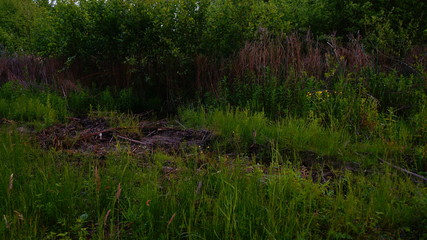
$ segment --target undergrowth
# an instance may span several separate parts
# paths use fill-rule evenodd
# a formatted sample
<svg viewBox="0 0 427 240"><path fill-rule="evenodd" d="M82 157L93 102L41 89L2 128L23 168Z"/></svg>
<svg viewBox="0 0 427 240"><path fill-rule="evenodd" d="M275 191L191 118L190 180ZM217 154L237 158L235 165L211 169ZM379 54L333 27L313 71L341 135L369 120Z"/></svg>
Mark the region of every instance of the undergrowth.
<svg viewBox="0 0 427 240"><path fill-rule="evenodd" d="M199 146L166 153L161 150L153 150L137 155L127 143L118 142L116 148L101 154L96 150L85 152L59 149L41 149L31 131L22 131L22 125L36 125L42 128L57 123L66 123L72 114L86 114L88 118L99 118L107 121L111 131L122 130L140 136L141 115L131 113L127 103L132 100L132 93L125 90L118 95L107 90L94 94L84 91L63 97L54 92L11 82L0 87L0 187L0 211L3 221L0 225L0 238L7 239L292 239L427 239L427 191L425 184L384 163L394 164L421 175L427 175L426 119L426 96L422 89L411 95L408 91L414 86L410 77L392 78L389 74L385 84L391 89L402 85L399 91L409 93L403 98L397 95L386 94L366 83L364 79L347 76L341 78L330 87L313 83L292 91L286 90L290 95L272 95L273 86L239 95L239 87L232 92L224 88L229 96L241 96L234 103L223 96L213 103L192 108L180 108L176 122L183 128L207 128L215 133L209 146ZM267 102L260 101L267 96L271 98Z"/></svg>
<svg viewBox="0 0 427 240"><path fill-rule="evenodd" d="M136 0L24 1L9 0L0 2L0 187L0 239L427 239L427 189L424 181L427 174L427 61L424 41L426 36L423 0L408 5L402 1L272 1L196 0L148 1ZM181 128L205 128L201 146L186 147L188 136L163 122L159 124L141 121L146 110L169 114ZM141 144L143 138L168 131L183 138L179 149L145 149L138 152L131 144ZM167 136L159 134L151 137L152 143ZM191 108L181 107L198 99L199 103ZM58 124L52 131L40 130ZM82 131L61 131L68 127ZM62 148L82 144L82 148ZM89 144L95 137L99 145ZM47 142L41 143L41 132Z"/></svg>
<svg viewBox="0 0 427 240"><path fill-rule="evenodd" d="M48 91L42 91L28 87L24 87L24 86L15 82L9 82L0 87L0 117L18 121L23 121L27 122L40 123L43 125L49 125L59 121L63 121L68 114L66 101L55 93Z"/></svg>
<svg viewBox="0 0 427 240"><path fill-rule="evenodd" d="M308 118L289 117L274 121L267 118L263 112L257 112L253 113L248 110L242 110L230 107L211 109L202 107L197 109L182 109L179 115L185 126L210 129L217 133L219 139L215 143L215 148L224 153L254 153L259 161L270 161L272 153L271 149L275 148L286 154L294 152L310 151L322 156L332 156L339 159L357 159L352 156L359 153L368 154L374 158L390 158L394 162L423 173L427 163L425 159L425 145L419 142L413 131L406 122L395 120L393 113L374 120L379 122L381 127L368 132L369 137L357 135L340 124L324 125L321 118L313 114ZM360 163L374 166L378 161L368 161L364 160ZM413 161L406 161L409 157Z"/></svg>
<svg viewBox="0 0 427 240"><path fill-rule="evenodd" d="M426 188L415 184L407 177L386 166L380 166L368 176L347 172L339 178L324 183L313 181L305 170L276 155L269 165L261 165L242 157L230 157L214 152L191 152L187 154L171 155L159 152L154 152L145 156L136 156L124 148L110 153L103 159L90 155L71 155L65 152L42 151L25 136L21 135L11 127L3 126L0 132L1 143L0 154L2 158L0 169L0 211L3 217L0 233L2 239L162 239L186 238L191 239L256 239L260 238L285 239L371 239L385 238L420 239L427 237L426 221L427 215ZM174 169L165 174L165 167Z"/></svg>

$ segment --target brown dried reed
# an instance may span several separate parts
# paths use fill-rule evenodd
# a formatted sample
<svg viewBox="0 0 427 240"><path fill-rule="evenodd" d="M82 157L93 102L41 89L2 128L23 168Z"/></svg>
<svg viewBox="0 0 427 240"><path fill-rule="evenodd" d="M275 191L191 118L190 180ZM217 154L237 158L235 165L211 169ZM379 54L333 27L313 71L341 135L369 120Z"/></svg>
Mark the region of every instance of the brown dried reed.
<svg viewBox="0 0 427 240"><path fill-rule="evenodd" d="M365 50L361 35L354 36L350 35L345 43L340 43L334 35L327 37L327 40L318 40L309 32L303 35L295 33L279 37L269 37L267 33L257 40L246 42L243 47L230 56L221 58L202 55L187 56L188 59L174 59L154 58L145 62L143 66L137 66L112 60L101 64L90 60L74 60L70 62L54 58L42 58L31 55L23 56L0 56L0 85L5 82L14 80L20 82L24 85L35 84L45 84L67 95L69 91L78 89L78 83L89 86L94 82L99 86L111 85L120 88L155 83L159 85L154 90L159 97L170 100L179 99L182 93L204 92L208 91L219 97L219 83L226 77L228 81L240 81L244 80L248 83L261 84L266 84L273 78L277 79L279 84L293 84L309 77L313 77L320 80L326 78L324 74L338 67L341 74L360 71L365 68L375 67L381 71L396 70L401 73L419 73L415 66L422 66L425 71L427 67L427 50L425 46L415 48L404 58L394 58L378 52L369 53Z"/></svg>
<svg viewBox="0 0 427 240"><path fill-rule="evenodd" d="M13 188L14 176L13 172L10 176L9 181L8 192L11 192Z"/></svg>
<svg viewBox="0 0 427 240"><path fill-rule="evenodd" d="M64 70L64 62L53 58L43 58L32 55L24 55L26 56L0 57L0 84L10 81L18 81L23 86L29 87L27 86L43 84L62 91L62 93L76 88L75 80L71 71Z"/></svg>
<svg viewBox="0 0 427 240"><path fill-rule="evenodd" d="M280 83L294 83L308 77L314 77L317 79L325 79L325 73L338 66L343 73L359 71L367 67L374 67L374 58L364 50L361 36L349 36L349 41L345 44L339 44L334 36L329 37L328 41L317 41L309 31L306 35L302 35L295 33L289 35L285 37L274 38L264 37L259 40L248 42L238 51L230 57L216 61L205 56L197 56L195 61L196 77L196 86L198 90L217 91L218 86L218 82L226 76L229 81L243 80L258 84L265 84L273 77L279 80ZM252 76L248 80L247 76Z"/></svg>

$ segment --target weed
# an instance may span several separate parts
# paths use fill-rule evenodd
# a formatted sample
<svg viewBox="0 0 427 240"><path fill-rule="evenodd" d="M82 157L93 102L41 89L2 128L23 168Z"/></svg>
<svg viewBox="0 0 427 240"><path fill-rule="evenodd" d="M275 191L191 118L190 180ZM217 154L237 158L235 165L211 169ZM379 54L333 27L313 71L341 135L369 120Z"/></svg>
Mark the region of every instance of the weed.
<svg viewBox="0 0 427 240"><path fill-rule="evenodd" d="M13 82L10 82L3 85L0 89L0 116L6 118L14 120L37 123L41 123L44 125L50 125L59 121L63 121L68 114L67 108L65 100L55 94L48 91L47 92L28 89L17 83Z"/></svg>

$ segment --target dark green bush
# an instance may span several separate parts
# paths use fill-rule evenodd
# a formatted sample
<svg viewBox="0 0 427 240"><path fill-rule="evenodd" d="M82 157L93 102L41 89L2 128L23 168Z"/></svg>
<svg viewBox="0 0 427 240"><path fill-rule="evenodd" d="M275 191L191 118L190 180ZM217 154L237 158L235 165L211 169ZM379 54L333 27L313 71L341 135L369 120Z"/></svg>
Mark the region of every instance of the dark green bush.
<svg viewBox="0 0 427 240"><path fill-rule="evenodd" d="M131 89L125 89L119 90L111 88L107 88L103 90L100 90L96 88L88 89L90 88L84 89L85 88L71 93L66 99L68 104L69 109L73 112L79 114L83 114L89 112L91 109L96 110L110 111L131 112L140 112L148 108L152 107L143 102L141 98L135 94L135 92Z"/></svg>

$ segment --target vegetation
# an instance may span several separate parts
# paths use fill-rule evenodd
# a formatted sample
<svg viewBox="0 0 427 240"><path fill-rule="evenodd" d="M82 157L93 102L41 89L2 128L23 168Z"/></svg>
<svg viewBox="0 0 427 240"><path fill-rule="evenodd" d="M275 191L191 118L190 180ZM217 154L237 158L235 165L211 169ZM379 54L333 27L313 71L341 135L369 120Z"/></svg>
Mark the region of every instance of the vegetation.
<svg viewBox="0 0 427 240"><path fill-rule="evenodd" d="M2 197L1 209L4 220L1 232L2 238L13 239L26 237L51 239L118 238L128 239L155 238L231 238L239 239L264 237L317 239L322 238L340 239L373 237L424 238L426 232L425 225L426 214L425 188L413 183L410 179L389 167L376 164L371 168L372 172L365 176L347 171L338 178L324 182L313 182L307 169L297 162L303 159L292 159L293 163L289 162L289 156L281 155L276 147L268 165L257 164L255 159L238 156L230 158L216 151L194 149L194 153L169 155L157 151L139 158L127 150L112 152L103 160L91 155L72 155L54 150L42 151L25 136L18 133L13 126L3 126L1 137L3 145L1 149L2 163L1 173ZM165 166L173 167L175 171L167 174L163 173ZM308 133L297 128L289 128L297 134ZM355 157L363 162L366 157ZM246 113L236 113L241 117Z"/></svg>
<svg viewBox="0 0 427 240"><path fill-rule="evenodd" d="M426 50L427 30L426 3L421 1L253 0L78 0L1 0L0 5L0 191L0 239L427 239L427 59Z"/></svg>
<svg viewBox="0 0 427 240"><path fill-rule="evenodd" d="M28 112L24 118L9 111L8 116L20 122L3 123L0 135L3 145L0 149L1 160L1 210L4 222L0 232L3 239L37 238L50 239L101 239L204 238L232 238L236 239L259 238L345 239L374 238L426 238L426 186L386 164L380 164L378 158L400 165L422 174L426 166L424 142L404 122L396 119L392 112L386 117L376 113L378 124L382 127L369 131L369 137L361 137L338 123L324 126L320 113L313 110L310 118L285 118L275 121L270 120L261 112L254 113L229 107L222 109L181 109L179 116L185 126L208 127L216 133L217 138L208 145L170 153L154 150L142 155L134 154L131 146L125 143L105 155L61 149L42 150L32 135L31 125L41 121L42 126L54 123L40 118L48 108L52 116L60 116L62 108L49 107L49 100L39 100L51 95L50 99L62 99L54 93L13 89L13 83L2 86L2 100L17 101L15 112L20 112L32 102L37 102L44 107L33 108L34 114ZM138 129L138 119L131 115L90 112L90 116L111 119L110 126ZM99 103L108 106L108 101ZM334 173L329 176L323 172Z"/></svg>
<svg viewBox="0 0 427 240"><path fill-rule="evenodd" d="M426 41L425 1L415 0L403 3L399 1L305 1L283 0L257 1L251 0L235 1L229 0L213 1L209 0L173 1L155 0L151 1L135 0L83 0L79 1L69 0L50 1L46 0L4 0L0 5L0 52L7 60L0 62L0 67L8 65L9 74L4 74L3 78L46 82L64 92L75 86L68 81L81 83L87 86L133 88L144 101L157 108L161 107L165 101L174 108L183 102L192 101L198 92L201 97L207 92L218 91L220 81L232 82L237 79L247 83L251 81L264 82L276 81L280 86L284 80L304 84L296 76L315 77L315 82L327 89L324 79L362 68L369 68L376 73L394 69L400 74L420 74L419 68L424 68L427 61L422 46ZM33 54L39 57L28 62L14 54L27 56ZM292 84L284 87L291 89L296 86ZM16 71L27 67L27 71Z"/></svg>

